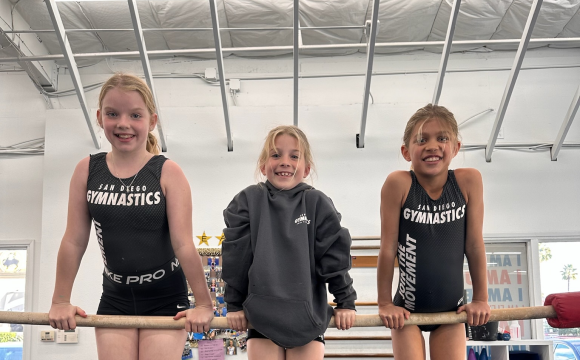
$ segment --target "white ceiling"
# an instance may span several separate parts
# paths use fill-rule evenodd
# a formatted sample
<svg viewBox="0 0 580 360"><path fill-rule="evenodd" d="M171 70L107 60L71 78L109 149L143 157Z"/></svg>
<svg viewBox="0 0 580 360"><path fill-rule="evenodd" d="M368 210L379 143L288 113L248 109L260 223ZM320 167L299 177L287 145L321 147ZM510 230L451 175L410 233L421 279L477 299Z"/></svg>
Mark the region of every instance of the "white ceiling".
<svg viewBox="0 0 580 360"><path fill-rule="evenodd" d="M452 2L448 0L381 0L377 43L431 41L445 40ZM454 40L520 39L532 4L532 0L462 0L455 30ZM217 0L220 27L292 27L293 0ZM212 28L209 0L138 0L138 8L143 28ZM133 28L127 1L58 1L58 7L66 29L78 29ZM300 27L362 25L371 18L372 0L300 0ZM580 0L544 0L531 38L565 38L580 37ZM74 53L95 53L105 51L138 51L134 32L67 33ZM214 48L212 31L171 32L149 31L144 34L148 50L162 50ZM221 31L223 48L292 45L292 31L269 30L265 31ZM367 42L362 29L302 31L303 45L358 43ZM9 0L16 11L23 16L32 29L54 29L45 4L42 0ZM62 54L55 33L42 33L38 36L51 54ZM363 50L356 49L310 50L300 52L312 55L345 54ZM401 48L376 48L375 53L401 52L425 48L424 46ZM564 47L580 47L580 42L542 45L530 43L530 48L541 46ZM487 45L492 50L504 49L515 50L519 44L501 45ZM249 53L253 57L260 55L275 55L281 52ZM454 46L453 51L464 50L478 46ZM0 24L6 30L5 19ZM0 57L7 56L0 49ZM441 50L429 47L429 51ZM87 62L99 62L99 58ZM238 53L242 57L248 53Z"/></svg>

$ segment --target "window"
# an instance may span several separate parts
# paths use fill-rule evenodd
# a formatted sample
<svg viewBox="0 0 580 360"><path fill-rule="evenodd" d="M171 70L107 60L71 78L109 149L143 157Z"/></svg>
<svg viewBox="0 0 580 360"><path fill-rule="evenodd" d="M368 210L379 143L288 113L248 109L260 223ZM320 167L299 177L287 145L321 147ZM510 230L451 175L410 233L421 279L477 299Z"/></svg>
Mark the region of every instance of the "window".
<svg viewBox="0 0 580 360"><path fill-rule="evenodd" d="M526 307L530 306L529 290L528 267L526 243L486 243L487 272L488 286L488 302L492 310L496 309ZM471 302L473 294L471 278L469 272L467 260L464 261L464 277L466 293L466 302ZM531 339L531 324L529 320L520 320L521 335L522 339ZM503 330L510 325L505 321L501 321L499 325Z"/></svg>
<svg viewBox="0 0 580 360"><path fill-rule="evenodd" d="M555 346L554 356L554 360L578 360L574 353L571 348L565 345L559 344Z"/></svg>
<svg viewBox="0 0 580 360"><path fill-rule="evenodd" d="M580 259L577 254L580 254L580 241L570 241L568 242L541 242L539 245L540 277L542 297L542 303L549 294L572 292L580 291ZM556 329L549 326L546 320L544 320L544 337L547 339L580 339L580 328L566 329Z"/></svg>
<svg viewBox="0 0 580 360"><path fill-rule="evenodd" d="M0 248L0 311L24 311L25 307L26 264L27 254L27 249L11 248ZM0 359L18 360L22 359L23 338L23 326L20 324L0 324Z"/></svg>

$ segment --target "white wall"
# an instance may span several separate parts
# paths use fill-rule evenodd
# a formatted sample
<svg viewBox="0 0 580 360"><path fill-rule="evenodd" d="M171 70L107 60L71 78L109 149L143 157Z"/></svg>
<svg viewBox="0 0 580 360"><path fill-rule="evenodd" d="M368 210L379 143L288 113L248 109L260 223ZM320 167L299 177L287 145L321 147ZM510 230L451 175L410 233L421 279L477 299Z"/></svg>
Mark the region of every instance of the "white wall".
<svg viewBox="0 0 580 360"><path fill-rule="evenodd" d="M372 88L375 104L370 106L364 150L355 147L355 134L359 132L364 77L302 79L300 83L300 124L310 139L318 171L314 185L329 195L343 216L343 225L349 228L353 236L379 235L379 194L382 183L390 171L409 168L399 152L404 125L413 112L430 101L436 77L432 72L373 77ZM194 206L194 235L220 235L223 227L222 211L236 193L254 181L255 162L266 132L275 125L292 123L292 80L243 80L237 106L229 107L234 137L234 152L227 152L219 88L195 79L160 79L155 81L160 102L169 151L166 155L182 166L192 186ZM0 158L0 239L35 236L41 243L36 265L39 275L34 296L34 311L48 312L54 281L56 254L65 227L68 185L74 166L84 156L96 152L75 96L61 98L52 110L38 109L30 116L31 104L42 102L27 78L19 76L9 82L9 87L28 86L24 96L10 98L2 80L0 106L14 113L13 117L0 116L0 145L31 138L46 118L46 152L43 158ZM551 162L548 152L495 151L491 163L485 162L483 150L459 153L452 167L476 167L483 173L486 211L484 229L485 236L514 235L580 235L579 208L580 149L563 149L557 161ZM522 71L506 115L503 142L553 142L573 96L580 83L580 67ZM440 103L449 107L460 121L488 108L498 108L509 71L447 73ZM94 313L98 304L102 266L96 242L92 239L77 277L72 300L90 313ZM77 356L96 360L92 329L81 329L81 344L69 346L39 343L34 335L32 343L32 359L41 354L47 359ZM274 58L266 60L226 59L228 78L250 73L289 74L292 65L290 58ZM423 53L376 57L376 71L437 69L440 55ZM352 57L301 59L302 74L364 71L365 57L357 55ZM511 66L513 53L453 54L448 68ZM523 65L578 64L579 50L547 51L540 49L529 52ZM470 122L462 130L464 144L485 144L496 114L492 112ZM153 61L153 72L202 72L205 67L215 67L215 61L190 61ZM84 84L107 78L109 70L102 64L82 70ZM375 301L374 281L356 271L355 280L366 284L359 292L363 301ZM580 142L580 126L577 119L570 130L567 142ZM126 65L139 69L139 64L116 61L109 64L115 71ZM88 103L94 107L98 91L87 92ZM12 122L22 123L5 138L4 131ZM61 74L61 88L67 88L67 77ZM27 202L9 201L16 194ZM218 245L214 237L209 245Z"/></svg>

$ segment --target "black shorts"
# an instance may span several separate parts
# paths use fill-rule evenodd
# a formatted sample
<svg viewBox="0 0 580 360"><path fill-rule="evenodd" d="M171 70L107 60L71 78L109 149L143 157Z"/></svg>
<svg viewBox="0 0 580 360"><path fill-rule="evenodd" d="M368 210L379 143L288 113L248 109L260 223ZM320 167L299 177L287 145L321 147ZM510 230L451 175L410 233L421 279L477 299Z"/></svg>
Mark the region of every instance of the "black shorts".
<svg viewBox="0 0 580 360"><path fill-rule="evenodd" d="M132 286L120 285L115 283L107 276L103 273L103 291L97 312L98 315L132 315L155 316L174 316L179 312L189 308L189 301L187 295L187 286L185 277L183 271L179 270L160 281L148 285Z"/></svg>
<svg viewBox="0 0 580 360"><path fill-rule="evenodd" d="M439 328L442 325L418 325L418 327L421 331L426 332L431 332ZM462 299L455 309L448 310L451 311L456 311L459 307L463 306L465 302L464 299Z"/></svg>
<svg viewBox="0 0 580 360"><path fill-rule="evenodd" d="M266 339L271 340L258 331L254 329L248 329L247 336L247 340L254 338ZM325 344L324 335L320 335L314 339L313 340L313 341L317 341L322 343Z"/></svg>

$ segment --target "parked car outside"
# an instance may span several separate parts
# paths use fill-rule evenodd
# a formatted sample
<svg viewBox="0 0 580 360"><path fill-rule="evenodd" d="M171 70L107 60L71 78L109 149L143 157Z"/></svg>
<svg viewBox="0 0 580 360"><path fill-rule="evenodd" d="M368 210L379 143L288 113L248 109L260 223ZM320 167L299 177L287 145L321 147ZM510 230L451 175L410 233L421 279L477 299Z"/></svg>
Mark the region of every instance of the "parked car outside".
<svg viewBox="0 0 580 360"><path fill-rule="evenodd" d="M554 360L580 360L580 339L562 340L564 339L553 339L554 351Z"/></svg>

